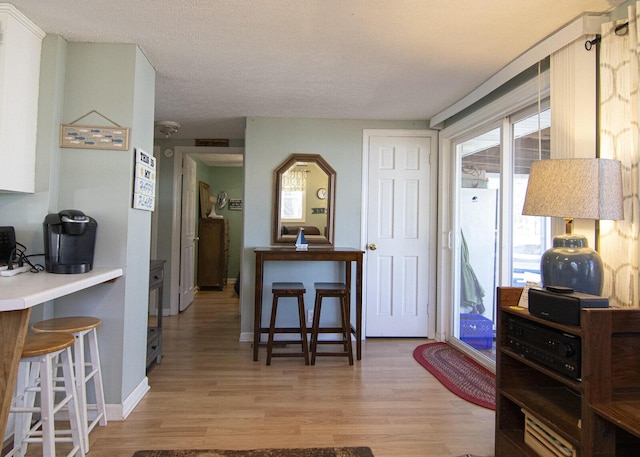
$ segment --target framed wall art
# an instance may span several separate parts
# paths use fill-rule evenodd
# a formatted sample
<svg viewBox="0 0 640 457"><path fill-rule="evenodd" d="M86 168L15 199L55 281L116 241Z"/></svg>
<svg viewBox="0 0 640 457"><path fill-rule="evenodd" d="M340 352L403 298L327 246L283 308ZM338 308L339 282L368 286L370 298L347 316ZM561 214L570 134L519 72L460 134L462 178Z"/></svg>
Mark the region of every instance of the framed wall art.
<svg viewBox="0 0 640 457"><path fill-rule="evenodd" d="M129 146L129 128L122 127L94 110L68 124L61 124L60 129L60 147L65 148L99 149L116 150L128 150ZM77 122L92 113L96 113L116 126L106 126L76 125Z"/></svg>
<svg viewBox="0 0 640 457"><path fill-rule="evenodd" d="M241 199L229 199L228 208L229 210L242 211L243 207L243 200Z"/></svg>

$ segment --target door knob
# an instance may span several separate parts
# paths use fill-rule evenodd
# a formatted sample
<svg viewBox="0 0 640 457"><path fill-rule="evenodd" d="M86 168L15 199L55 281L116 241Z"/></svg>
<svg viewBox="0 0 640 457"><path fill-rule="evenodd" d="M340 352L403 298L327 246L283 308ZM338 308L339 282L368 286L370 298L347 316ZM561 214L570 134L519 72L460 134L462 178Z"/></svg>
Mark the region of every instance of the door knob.
<svg viewBox="0 0 640 457"><path fill-rule="evenodd" d="M372 243L368 245L369 250L372 250L373 251L377 249L377 245L374 243Z"/></svg>

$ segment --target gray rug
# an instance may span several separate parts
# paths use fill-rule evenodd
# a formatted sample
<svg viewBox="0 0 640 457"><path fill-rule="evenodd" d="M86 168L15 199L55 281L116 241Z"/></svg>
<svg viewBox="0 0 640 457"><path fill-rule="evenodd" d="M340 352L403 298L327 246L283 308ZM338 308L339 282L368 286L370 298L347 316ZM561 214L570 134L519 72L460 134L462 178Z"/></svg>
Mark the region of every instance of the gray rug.
<svg viewBox="0 0 640 457"><path fill-rule="evenodd" d="M134 457L375 457L369 447L349 447L347 448L317 448L295 449L265 449L243 450L143 450L135 452Z"/></svg>

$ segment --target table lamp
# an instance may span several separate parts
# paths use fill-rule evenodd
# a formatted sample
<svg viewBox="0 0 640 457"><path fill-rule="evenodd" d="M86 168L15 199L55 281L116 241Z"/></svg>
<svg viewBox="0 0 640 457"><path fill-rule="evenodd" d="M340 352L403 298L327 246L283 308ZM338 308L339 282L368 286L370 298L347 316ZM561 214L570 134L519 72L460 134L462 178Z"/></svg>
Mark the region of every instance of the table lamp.
<svg viewBox="0 0 640 457"><path fill-rule="evenodd" d="M585 236L573 233L573 219L618 220L623 219L623 206L621 164L618 160L602 159L553 159L534 162L531 167L522 215L564 217L566 233L553 237L553 247L544 253L541 259L542 286L564 286L586 294L597 295L602 294L603 278L602 262L598 253L589 247Z"/></svg>

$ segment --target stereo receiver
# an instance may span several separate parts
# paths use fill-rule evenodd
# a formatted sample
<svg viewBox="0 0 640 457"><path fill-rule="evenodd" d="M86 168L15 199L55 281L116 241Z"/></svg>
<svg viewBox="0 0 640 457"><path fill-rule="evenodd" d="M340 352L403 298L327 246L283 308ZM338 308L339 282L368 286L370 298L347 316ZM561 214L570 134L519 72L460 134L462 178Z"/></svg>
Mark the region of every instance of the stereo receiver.
<svg viewBox="0 0 640 457"><path fill-rule="evenodd" d="M520 318L511 315L507 320L507 346L513 351L573 379L581 379L581 341L577 336L565 333L555 329Z"/></svg>

